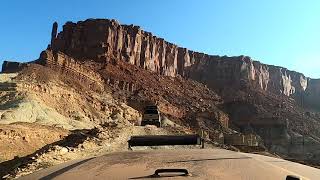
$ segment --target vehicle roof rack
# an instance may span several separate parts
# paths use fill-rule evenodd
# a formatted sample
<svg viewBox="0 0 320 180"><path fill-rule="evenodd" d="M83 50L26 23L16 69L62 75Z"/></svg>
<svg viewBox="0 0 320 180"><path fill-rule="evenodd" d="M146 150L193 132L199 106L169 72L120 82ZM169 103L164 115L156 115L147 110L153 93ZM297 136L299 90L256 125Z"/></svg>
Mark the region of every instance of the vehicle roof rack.
<svg viewBox="0 0 320 180"><path fill-rule="evenodd" d="M175 145L201 145L201 148L204 148L204 140L198 135L194 134L192 135L157 135L137 136L131 136L130 140L128 142L128 147L131 151L133 149L130 147L139 146L156 146Z"/></svg>

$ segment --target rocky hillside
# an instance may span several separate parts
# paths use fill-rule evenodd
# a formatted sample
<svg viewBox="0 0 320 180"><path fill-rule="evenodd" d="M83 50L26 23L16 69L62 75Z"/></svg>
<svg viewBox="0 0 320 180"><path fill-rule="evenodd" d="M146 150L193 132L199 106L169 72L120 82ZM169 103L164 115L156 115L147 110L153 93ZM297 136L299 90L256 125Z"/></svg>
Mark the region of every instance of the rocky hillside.
<svg viewBox="0 0 320 180"><path fill-rule="evenodd" d="M217 143L221 134L231 134L236 132L257 134L263 139L262 145L286 158L295 158L301 160L319 162L320 138L320 115L318 111L319 105L320 84L318 80L307 78L302 74L279 67L263 64L246 56L230 57L213 56L188 50L168 42L140 29L140 27L131 25L120 25L116 20L96 19L90 19L76 23L68 22L63 26L63 30L58 33L58 23L53 23L51 41L47 49L41 52L39 59L28 63L5 62L2 67L2 73L18 73L17 76L1 83L3 103L2 103L0 124L7 124L18 122L28 122L59 127L70 130L100 128L105 124L116 121L127 126L137 123L141 116L141 111L145 104L156 103L164 117L171 120L175 127L183 127L193 132L205 130L211 142Z"/></svg>
<svg viewBox="0 0 320 180"><path fill-rule="evenodd" d="M214 88L222 88L226 86L231 85L238 88L242 84L250 84L250 86L266 91L293 97L305 106L317 108L316 100L320 98L319 93L320 91L318 81L306 77L300 73L288 70L285 68L268 65L263 64L246 56L228 57L214 56L192 51L168 42L161 38L155 36L148 32L142 30L139 26L129 25L120 25L116 20L94 19L83 20L76 23L68 22L63 26L63 30L57 34L58 23L53 24L50 48L54 52L62 52L71 57L81 60L93 60L97 62L105 63L112 59L118 59L148 70L153 71L159 74L174 77L178 75L200 81Z"/></svg>
<svg viewBox="0 0 320 180"><path fill-rule="evenodd" d="M71 160L100 155L110 152L127 150L127 141L131 135L162 134L193 133L193 131L169 120L169 116L178 122L183 106L174 107L178 101L173 98L168 101L161 100L163 112L163 128L133 126L139 124L141 117L140 110L144 103L148 103L146 94L151 94L152 89L139 91L119 85L115 80L97 82L89 81L85 76L89 71L81 71L82 75L47 67L37 64L24 64L24 68L17 73L0 73L0 145L0 177L11 178L31 173L37 170ZM182 96L182 89L174 86L174 80L158 77L144 70L131 78L140 78L147 75L152 79L159 78L160 84L167 84L172 87L168 96ZM194 85L196 95L205 90L211 95L210 102L220 102L215 94L198 83L190 82L189 85ZM128 68L127 71L133 71L136 66L126 67L127 66L108 66L109 76L117 77L117 73L122 72L117 68ZM194 100L189 95L185 103L190 103ZM217 120L212 123L220 127L221 123ZM196 108L200 106L195 102L195 105L190 107ZM159 88L153 90L160 93ZM142 83L148 83L145 79ZM222 118L224 113L220 111ZM160 97L154 96L155 100ZM159 82L154 87L158 86Z"/></svg>
<svg viewBox="0 0 320 180"><path fill-rule="evenodd" d="M57 34L57 23L53 25L51 43L46 51L41 54L39 61L42 64L49 66L56 63L64 64L68 64L66 59L73 58L77 61L88 64L88 61L98 64L112 64L112 61L122 61L153 72L157 74L174 77L182 77L185 79L191 79L204 84L208 87L226 98L237 95L237 91L242 91L246 94L250 94L247 89L256 92L264 92L273 96L278 96L285 99L290 99L282 96L292 97L295 101L294 106L300 105L303 109L317 110L318 105L319 91L317 81L306 77L300 73L290 71L285 68L268 65L263 64L246 56L232 57L227 57L213 56L188 50L177 46L140 29L140 27L131 25L120 25L116 20L92 19L84 20L76 23L68 22L63 26L63 30ZM275 98L275 103L284 103ZM235 91L236 94L230 94Z"/></svg>

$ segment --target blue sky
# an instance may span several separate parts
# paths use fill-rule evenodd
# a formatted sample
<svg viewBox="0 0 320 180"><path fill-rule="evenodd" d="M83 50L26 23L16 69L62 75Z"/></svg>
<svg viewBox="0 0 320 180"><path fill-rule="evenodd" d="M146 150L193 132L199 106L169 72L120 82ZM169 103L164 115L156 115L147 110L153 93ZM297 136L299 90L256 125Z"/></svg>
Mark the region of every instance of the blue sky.
<svg viewBox="0 0 320 180"><path fill-rule="evenodd" d="M101 0L79 0L75 1L69 0L42 1L30 0L1 0L0 5L0 64L4 60L28 61L38 58L41 51L45 49L49 43L52 23L56 20L61 27L66 21L76 21L91 18L113 18L124 24L135 24L152 33L169 41L189 49L215 55L247 55L264 63L278 65L301 72L310 77L320 78L320 0L270 0L266 1L252 0L160 0L156 1L148 0L119 0L115 1Z"/></svg>

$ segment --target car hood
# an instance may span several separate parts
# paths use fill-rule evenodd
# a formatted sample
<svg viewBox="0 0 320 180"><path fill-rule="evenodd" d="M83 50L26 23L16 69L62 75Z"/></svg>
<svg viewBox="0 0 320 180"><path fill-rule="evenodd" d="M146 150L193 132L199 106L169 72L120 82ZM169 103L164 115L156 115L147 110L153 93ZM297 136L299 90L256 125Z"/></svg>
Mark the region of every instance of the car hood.
<svg viewBox="0 0 320 180"><path fill-rule="evenodd" d="M320 179L320 170L315 168L292 162L276 158L253 154L235 152L222 149L176 149L174 150L130 151L113 153L102 156L68 162L63 164L39 171L30 175L20 178L23 179L79 179L77 180L86 179L151 179L156 177L152 176L156 170L162 168L171 169L182 168L188 170L191 176L180 176L168 174L161 176L165 179L258 179L262 180L273 179L285 179L287 175L294 175L304 179Z"/></svg>

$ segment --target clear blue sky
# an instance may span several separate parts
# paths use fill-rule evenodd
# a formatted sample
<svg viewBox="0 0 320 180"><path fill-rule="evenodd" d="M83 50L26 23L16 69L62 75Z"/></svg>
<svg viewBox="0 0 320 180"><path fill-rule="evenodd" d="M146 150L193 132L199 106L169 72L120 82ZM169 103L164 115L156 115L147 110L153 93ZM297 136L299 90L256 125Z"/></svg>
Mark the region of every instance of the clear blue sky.
<svg viewBox="0 0 320 180"><path fill-rule="evenodd" d="M129 0L125 1L117 0L112 1L104 0L79 0L75 1L69 0L40 1L32 0L1 0L0 5L0 64L4 60L12 60L25 61L37 59L42 50L49 44L52 22L57 21L61 27L67 20L76 21L91 18L113 18L125 24L134 24L139 25L145 30L152 32L156 35L176 44L190 49L215 55L248 55L255 59L267 64L280 65L303 73L308 76L315 78L320 78L320 0L205 0Z"/></svg>

